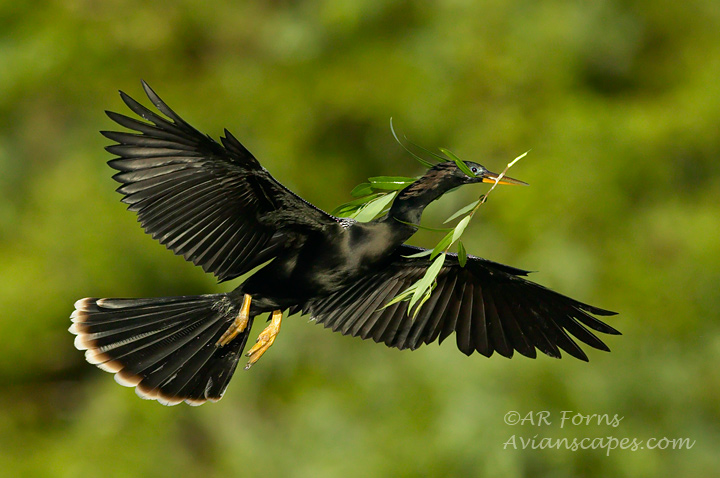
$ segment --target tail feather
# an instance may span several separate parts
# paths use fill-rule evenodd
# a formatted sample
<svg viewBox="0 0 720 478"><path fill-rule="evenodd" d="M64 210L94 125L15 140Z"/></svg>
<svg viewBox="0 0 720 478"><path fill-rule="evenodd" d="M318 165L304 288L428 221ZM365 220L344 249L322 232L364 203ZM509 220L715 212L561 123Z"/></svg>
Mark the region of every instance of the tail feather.
<svg viewBox="0 0 720 478"><path fill-rule="evenodd" d="M75 347L86 352L86 360L104 370L115 374L116 381L122 385L136 388L136 393L143 398L156 400L167 405L174 405L183 401L192 405L199 405L208 400L216 401L221 398L234 372L247 340L252 323L248 324L246 331L224 347L215 345L234 318L240 308L225 294L149 299L102 299L88 298L77 301L71 318L73 322L69 330L76 335Z"/></svg>

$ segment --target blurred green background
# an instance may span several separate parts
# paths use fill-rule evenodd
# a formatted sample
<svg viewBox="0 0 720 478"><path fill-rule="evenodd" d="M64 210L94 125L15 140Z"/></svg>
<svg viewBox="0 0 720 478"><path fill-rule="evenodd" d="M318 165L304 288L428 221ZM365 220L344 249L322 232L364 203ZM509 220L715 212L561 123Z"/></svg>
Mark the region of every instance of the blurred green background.
<svg viewBox="0 0 720 478"><path fill-rule="evenodd" d="M281 1L251 2L5 1L0 7L0 476L269 476L330 477L402 476L593 477L720 476L720 209L720 4L717 0L481 1ZM326 211L348 199L350 188L370 175L417 175L422 169L391 139L389 117L401 133L429 148L442 146L497 171L521 152L533 149L511 172L533 187L497 189L464 236L469 252L537 272L532 279L586 302L621 312L608 321L625 335L606 339L613 352L589 351L590 361L463 356L451 342L406 353L329 332L299 316L286 320L279 341L250 372L238 370L222 402L195 408L146 402L85 361L67 330L74 300L87 296L136 297L207 293L228 290L239 283L220 284L146 236L118 199L99 130L115 127L102 110L127 111L117 95L118 88L141 100L141 77L190 123L216 138L226 126L286 185ZM521 449L520 439L609 437L634 439L689 438L693 449L611 450ZM424 221L433 226L486 189L476 185L451 194L429 208ZM623 416L620 425L559 426L562 411ZM508 425L502 420L508 411L550 413L551 426ZM421 233L412 242L431 247L440 237Z"/></svg>

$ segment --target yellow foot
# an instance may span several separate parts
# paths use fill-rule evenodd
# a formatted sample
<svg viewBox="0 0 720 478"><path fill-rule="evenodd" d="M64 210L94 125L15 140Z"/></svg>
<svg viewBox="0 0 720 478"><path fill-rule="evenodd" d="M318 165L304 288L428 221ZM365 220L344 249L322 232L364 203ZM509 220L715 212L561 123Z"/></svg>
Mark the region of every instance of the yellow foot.
<svg viewBox="0 0 720 478"><path fill-rule="evenodd" d="M216 347L223 347L229 343L238 335L244 331L247 326L249 319L249 313L251 301L251 297L249 294L245 294L240 312L233 322L216 343Z"/></svg>
<svg viewBox="0 0 720 478"><path fill-rule="evenodd" d="M279 332L282 318L282 310L277 310L272 313L271 323L260 333L255 345L245 354L250 358L244 370L248 370L253 364L257 362L260 358L270 347L274 342L276 337Z"/></svg>

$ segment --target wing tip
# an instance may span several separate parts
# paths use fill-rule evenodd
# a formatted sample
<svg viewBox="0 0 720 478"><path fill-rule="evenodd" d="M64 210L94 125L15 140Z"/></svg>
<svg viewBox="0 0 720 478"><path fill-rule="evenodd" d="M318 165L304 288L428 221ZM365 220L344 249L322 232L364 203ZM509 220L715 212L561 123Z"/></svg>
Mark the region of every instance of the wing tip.
<svg viewBox="0 0 720 478"><path fill-rule="evenodd" d="M613 311L593 306L587 304L583 304L580 308L595 315L606 316L611 316L618 315L618 312Z"/></svg>
<svg viewBox="0 0 720 478"><path fill-rule="evenodd" d="M163 103L158 96L155 92L144 79L141 79L141 84L144 91L146 95L151 102L157 106L157 102Z"/></svg>

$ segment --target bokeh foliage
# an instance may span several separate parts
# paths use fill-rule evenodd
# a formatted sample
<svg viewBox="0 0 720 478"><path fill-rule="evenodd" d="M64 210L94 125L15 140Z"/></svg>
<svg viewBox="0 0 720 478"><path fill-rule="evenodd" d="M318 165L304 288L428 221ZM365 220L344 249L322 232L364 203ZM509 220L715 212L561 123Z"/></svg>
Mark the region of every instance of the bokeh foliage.
<svg viewBox="0 0 720 478"><path fill-rule="evenodd" d="M720 293L720 3L716 0L602 0L593 2L340 0L244 2L18 1L0 0L0 354L0 476L504 476L714 476L720 472ZM387 123L426 147L444 146L495 171L530 147L533 153L513 168L513 176L531 183L529 188L498 188L463 237L469 252L538 272L533 279L584 301L621 312L611 323L625 334L608 340L613 353L590 352L590 361L463 356L451 342L406 353L331 333L298 316L286 321L277 343L251 372L238 371L221 403L194 408L145 402L84 361L67 330L73 301L84 296L160 296L224 291L238 283L220 284L146 237L119 201L98 130L113 127L101 110L123 110L116 89L140 98L142 77L183 117L215 138L226 126L287 186L327 211L349 199L349 189L369 176L421 174L419 166L394 142ZM587 451L502 449L509 437L688 437L696 442L692 450ZM595 426L558 428L560 410L625 416L618 428ZM448 195L428 209L424 222L437 223L478 195L479 186ZM509 411L550 411L556 419L551 427L507 426L502 417ZM439 238L421 231L413 242L432 246Z"/></svg>

